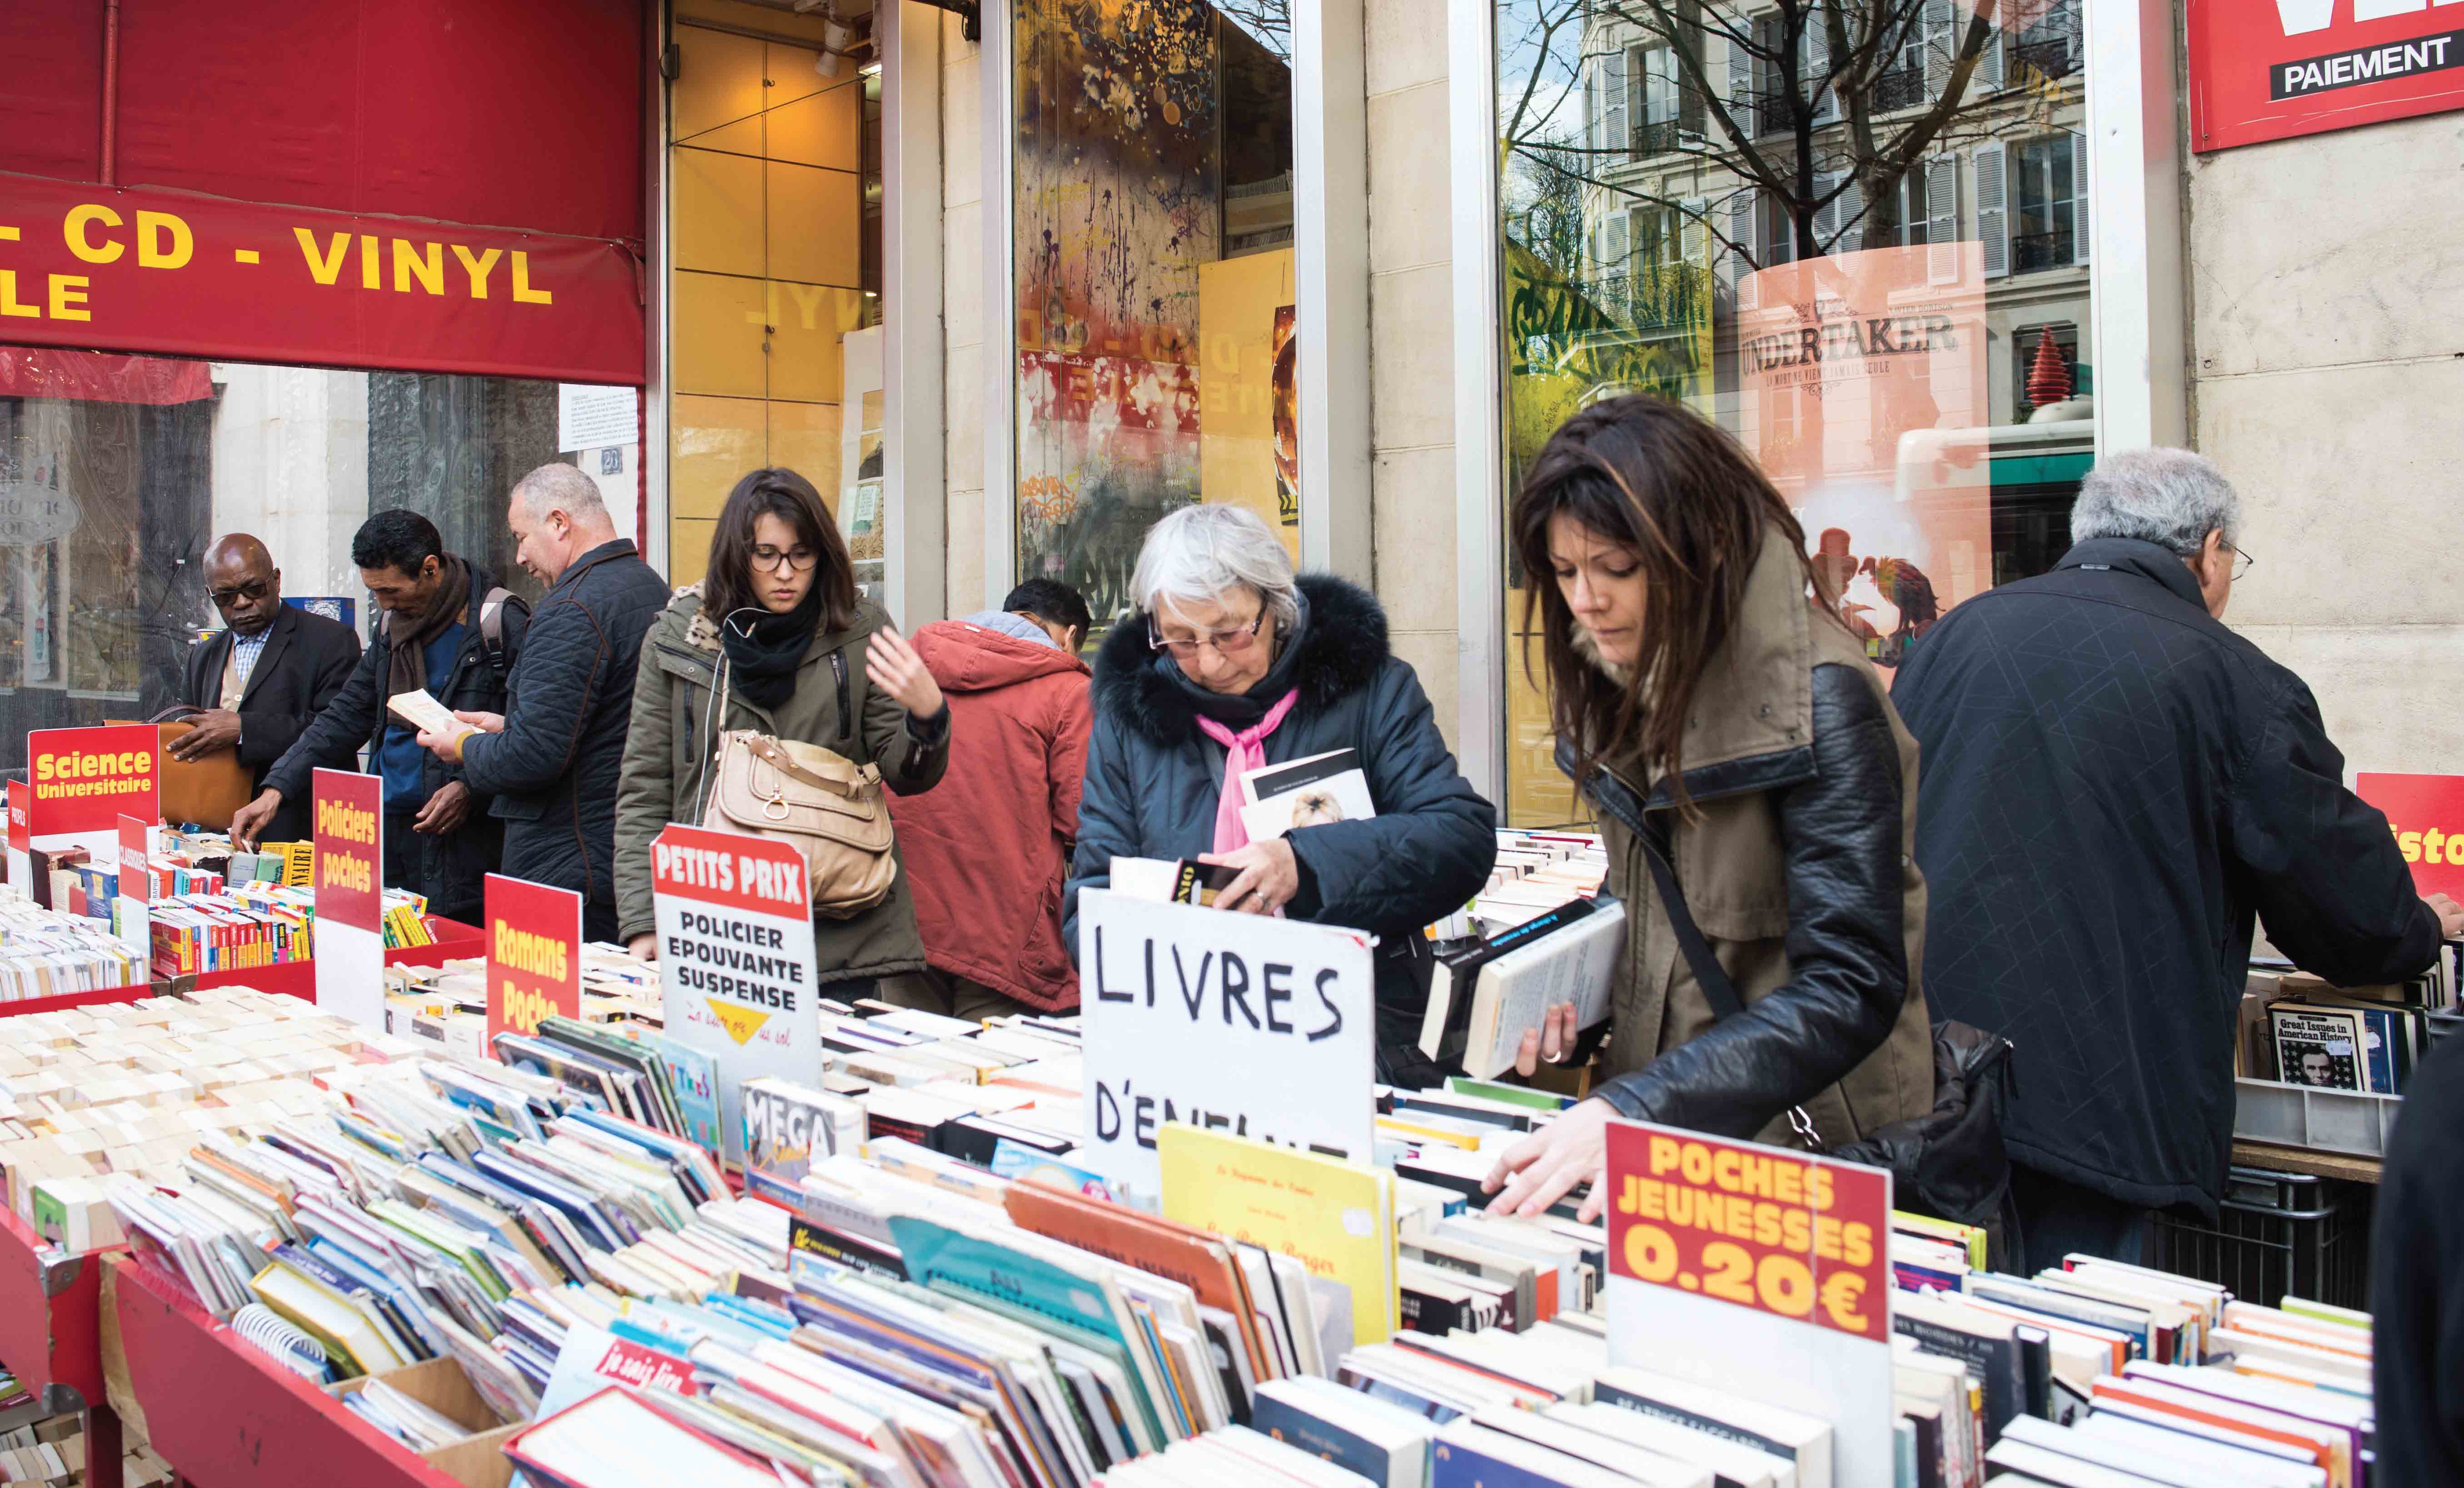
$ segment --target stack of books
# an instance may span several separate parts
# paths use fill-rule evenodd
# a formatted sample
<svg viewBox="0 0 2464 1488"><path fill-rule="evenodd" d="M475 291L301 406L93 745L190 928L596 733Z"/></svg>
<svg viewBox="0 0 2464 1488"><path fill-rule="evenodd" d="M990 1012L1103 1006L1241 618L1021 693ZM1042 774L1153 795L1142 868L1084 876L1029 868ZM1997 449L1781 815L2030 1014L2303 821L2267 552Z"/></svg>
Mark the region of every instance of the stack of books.
<svg viewBox="0 0 2464 1488"><path fill-rule="evenodd" d="M77 915L44 907L27 899L0 897L0 1003L132 986L146 981L146 967L124 941L116 936L107 924Z"/></svg>
<svg viewBox="0 0 2464 1488"><path fill-rule="evenodd" d="M407 1056L412 1046L355 1028L303 1001L238 987L178 997L90 1006L11 1017L0 1051L0 1183L13 1210L55 1242L77 1250L113 1242L110 1212L95 1185L113 1174L179 1187L187 1161L201 1143L271 1123L317 1116L334 1104L325 1083L364 1062Z"/></svg>
<svg viewBox="0 0 2464 1488"><path fill-rule="evenodd" d="M1499 830L1497 860L1488 883L1471 904L1470 917L1478 933L1495 934L1577 899L1588 899L1600 891L1608 872L1605 852L1597 834L1574 832Z"/></svg>

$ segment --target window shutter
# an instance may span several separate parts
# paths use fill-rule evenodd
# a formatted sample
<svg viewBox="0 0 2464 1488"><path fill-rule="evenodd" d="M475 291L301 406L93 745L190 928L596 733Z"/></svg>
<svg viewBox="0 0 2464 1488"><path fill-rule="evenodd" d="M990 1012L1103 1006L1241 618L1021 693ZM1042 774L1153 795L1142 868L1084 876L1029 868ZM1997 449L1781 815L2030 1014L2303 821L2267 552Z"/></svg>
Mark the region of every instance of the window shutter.
<svg viewBox="0 0 2464 1488"><path fill-rule="evenodd" d="M1738 246L1729 255L1730 278L1737 309L1749 310L1757 307L1758 298L1755 288L1748 277L1754 267L1749 256L1758 251L1759 238L1756 233L1756 211L1760 193L1752 188L1741 189L1729 199L1727 206L1729 220L1728 237Z"/></svg>
<svg viewBox="0 0 2464 1488"><path fill-rule="evenodd" d="M1800 58L1800 78L1809 99L1813 99L1817 89L1821 90L1814 114L1814 122L1818 125L1836 122L1838 116L1837 89L1827 85L1830 78L1829 35L1826 7L1817 4L1808 8L1805 33Z"/></svg>
<svg viewBox="0 0 2464 1488"><path fill-rule="evenodd" d="M1754 58L1733 38L1727 38L1726 46L1728 107L1737 130L1749 141L1757 132L1753 91ZM1737 29L1749 34L1753 33L1753 22L1748 17L1737 17L1734 23Z"/></svg>
<svg viewBox="0 0 2464 1488"><path fill-rule="evenodd" d="M1621 48L1600 61L1605 73L1604 135L1599 147L1609 151L1602 164L1607 167L1621 164L1629 157L1631 135L1628 123L1630 53Z"/></svg>
<svg viewBox="0 0 2464 1488"><path fill-rule="evenodd" d="M1954 14L1951 0L1923 0L1922 36L1924 45L1925 86L1928 97L1940 97L1947 83L1951 66Z"/></svg>
<svg viewBox="0 0 2464 1488"><path fill-rule="evenodd" d="M1584 71L1583 110L1584 137L1588 148L1596 150L1603 147L1601 141L1602 125L1599 102L1599 66L1596 60ZM1585 174L1592 174L1587 163Z"/></svg>
<svg viewBox="0 0 2464 1488"><path fill-rule="evenodd" d="M2010 274L2010 246L2008 236L2007 184L2007 150L2002 141L1982 143L1972 151L1975 175L1977 236L1983 247L1983 276L1990 279Z"/></svg>
<svg viewBox="0 0 2464 1488"><path fill-rule="evenodd" d="M1710 264L1709 238L1703 218L1707 210L1707 202L1703 197L1685 198L1681 204L1682 214L1681 240L1683 261L1690 271L1707 270Z"/></svg>
<svg viewBox="0 0 2464 1488"><path fill-rule="evenodd" d="M1954 246L1960 239L1957 196L1958 173L1956 156L1942 156L1925 163L1925 190L1928 254L1928 279L1936 283L1955 283L1960 277L1960 255Z"/></svg>
<svg viewBox="0 0 2464 1488"><path fill-rule="evenodd" d="M1603 261L1597 296L1602 306L1621 311L1627 307L1632 266L1628 217L1625 211L1614 211L1607 216L1603 225Z"/></svg>
<svg viewBox="0 0 2464 1488"><path fill-rule="evenodd" d="M2073 262L2083 265L2090 261L2089 138L2083 132L2072 131L2069 136L2071 154L2073 201L2072 206L2074 235Z"/></svg>
<svg viewBox="0 0 2464 1488"><path fill-rule="evenodd" d="M1834 197L1817 208L1814 215L1813 228L1815 240L1800 256L1812 257L1835 251L1839 232L1840 216L1839 210L1841 198ZM1817 199L1829 194L1839 182L1839 172L1817 172L1815 179L1815 191Z"/></svg>
<svg viewBox="0 0 2464 1488"><path fill-rule="evenodd" d="M1864 248L1866 233L1865 201L1861 180L1851 171L1836 205L1837 220L1839 225L1837 239L1829 251L1837 253L1855 253Z"/></svg>
<svg viewBox="0 0 2464 1488"><path fill-rule="evenodd" d="M1986 41L1978 56L1969 94L1971 98L2001 91L2005 85L2004 47L2005 33L2001 26L1991 26L1989 30Z"/></svg>

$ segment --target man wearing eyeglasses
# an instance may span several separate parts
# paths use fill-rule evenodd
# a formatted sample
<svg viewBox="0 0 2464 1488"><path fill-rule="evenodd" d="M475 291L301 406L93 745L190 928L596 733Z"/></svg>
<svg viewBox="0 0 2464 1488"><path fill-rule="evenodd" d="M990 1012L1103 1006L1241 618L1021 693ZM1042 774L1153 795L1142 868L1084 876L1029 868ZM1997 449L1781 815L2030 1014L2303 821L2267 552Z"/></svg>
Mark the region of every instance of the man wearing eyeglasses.
<svg viewBox="0 0 2464 1488"><path fill-rule="evenodd" d="M2072 547L2050 573L1999 586L1956 606L1910 648L1891 699L1921 747L1917 860L1928 886L1924 989L1933 1013L2006 1035L2016 1049L2006 1130L2027 1274L2060 1265L2070 1252L2142 1262L2160 1210L2184 1206L2213 1213L2227 1176L2235 1104L2233 1050L2255 920L2279 953L2340 987L2399 983L2428 968L2464 922L2454 900L2418 896L2384 816L2344 788L2343 761L2302 679L2220 622L2243 572L2240 500L2215 465L2186 450L2148 449L2109 455L2087 476L2071 514Z"/></svg>
<svg viewBox="0 0 2464 1488"><path fill-rule="evenodd" d="M342 688L360 656L361 643L348 626L282 603L280 572L261 540L244 533L223 536L209 548L203 564L209 593L227 628L190 648L181 700L198 711L188 719L194 727L168 751L179 762L196 762L229 749L253 772L252 788L261 791L268 771ZM269 840L293 840L309 835L308 803L304 797L278 810L266 833Z"/></svg>

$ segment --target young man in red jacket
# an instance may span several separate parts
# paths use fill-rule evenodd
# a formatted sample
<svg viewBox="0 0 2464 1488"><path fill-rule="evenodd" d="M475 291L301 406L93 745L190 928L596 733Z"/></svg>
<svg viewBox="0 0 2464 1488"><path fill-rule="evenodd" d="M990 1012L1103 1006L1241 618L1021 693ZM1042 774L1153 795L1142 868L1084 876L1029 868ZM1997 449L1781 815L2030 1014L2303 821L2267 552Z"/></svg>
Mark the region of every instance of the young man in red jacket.
<svg viewBox="0 0 2464 1488"><path fill-rule="evenodd" d="M909 875L929 970L882 984L886 1000L973 1021L999 1014L1069 1012L1080 1001L1076 972L1062 935L1062 903L1092 722L1088 666L1077 655L1091 620L1079 591L1054 580L1034 578L1013 589L1001 609L918 628L912 642L949 702L954 722L949 767L934 791L891 800L903 868Z"/></svg>

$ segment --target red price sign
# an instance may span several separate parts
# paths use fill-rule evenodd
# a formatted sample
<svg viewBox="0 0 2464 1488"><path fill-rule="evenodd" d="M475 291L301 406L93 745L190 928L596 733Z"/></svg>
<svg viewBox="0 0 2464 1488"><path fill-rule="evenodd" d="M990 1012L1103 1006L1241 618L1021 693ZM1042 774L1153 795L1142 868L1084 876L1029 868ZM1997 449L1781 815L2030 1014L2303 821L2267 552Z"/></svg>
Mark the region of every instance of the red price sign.
<svg viewBox="0 0 2464 1488"><path fill-rule="evenodd" d="M2189 0L2187 23L2193 150L2206 151L2464 107L2464 16L2442 0Z"/></svg>
<svg viewBox="0 0 2464 1488"><path fill-rule="evenodd" d="M491 1054L499 1032L534 1033L546 1015L580 1016L583 903L579 893L492 873L485 878L485 916L488 922L487 1029Z"/></svg>
<svg viewBox="0 0 2464 1488"><path fill-rule="evenodd" d="M1884 1172L1793 1151L1637 1123L1614 1122L1607 1128L1611 1275L1685 1292L1885 1344L1889 1336L1887 1252L1889 1184Z"/></svg>
<svg viewBox="0 0 2464 1488"><path fill-rule="evenodd" d="M2444 893L2464 899L2464 776L2416 774L2359 773L2354 788L2363 800L2386 813L2394 841L2409 864L2418 893Z"/></svg>
<svg viewBox="0 0 2464 1488"><path fill-rule="evenodd" d="M117 822L120 854L118 886L120 895L139 903L149 902L151 882L148 867L148 823L142 818L121 813Z"/></svg>
<svg viewBox="0 0 2464 1488"><path fill-rule="evenodd" d="M29 829L31 836L109 832L123 812L150 821L158 817L159 729L142 725L103 725L93 727L31 731L28 735Z"/></svg>
<svg viewBox="0 0 2464 1488"><path fill-rule="evenodd" d="M313 773L315 869L314 889L317 918L383 934L383 780L375 775L319 767Z"/></svg>

